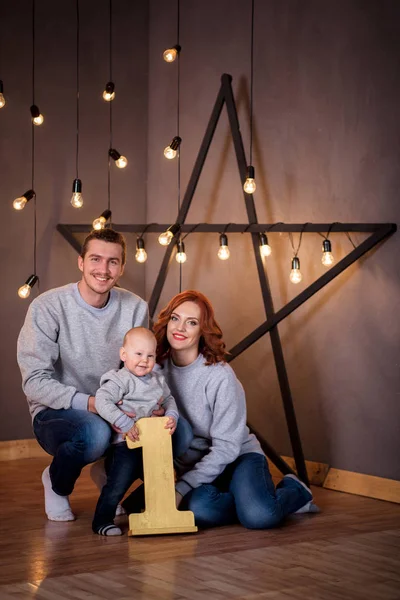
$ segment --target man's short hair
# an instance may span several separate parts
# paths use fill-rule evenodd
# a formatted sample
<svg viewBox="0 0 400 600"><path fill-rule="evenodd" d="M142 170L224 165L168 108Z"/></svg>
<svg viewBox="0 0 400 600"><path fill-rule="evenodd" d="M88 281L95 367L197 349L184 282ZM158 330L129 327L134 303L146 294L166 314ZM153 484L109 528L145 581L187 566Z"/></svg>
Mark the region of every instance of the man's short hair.
<svg viewBox="0 0 400 600"><path fill-rule="evenodd" d="M126 242L124 236L120 233L110 228L106 228L99 230L92 230L85 239L83 243L80 256L83 260L88 250L88 245L91 240L97 240L104 241L110 243L119 244L122 249L122 265L125 265L126 259Z"/></svg>

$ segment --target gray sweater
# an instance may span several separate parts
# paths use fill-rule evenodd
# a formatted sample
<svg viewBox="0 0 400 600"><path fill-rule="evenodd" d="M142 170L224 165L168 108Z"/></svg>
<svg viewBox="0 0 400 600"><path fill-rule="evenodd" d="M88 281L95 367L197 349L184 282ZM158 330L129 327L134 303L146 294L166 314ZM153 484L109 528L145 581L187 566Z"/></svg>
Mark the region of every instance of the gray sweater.
<svg viewBox="0 0 400 600"><path fill-rule="evenodd" d="M27 398L32 420L38 412L47 407L58 409L74 409L87 410L88 395L95 395L99 386L101 375L113 368L118 368L120 361L119 352L125 333L134 326L148 326L148 308L146 302L131 292L121 288L112 288L107 305L102 308L96 308L86 303L80 295L77 282L44 292L31 303L18 339L17 350L17 358L22 376L22 386Z"/></svg>
<svg viewBox="0 0 400 600"><path fill-rule="evenodd" d="M211 483L220 475L227 465L235 461L238 456L250 452L263 453L257 438L249 432L246 422L246 407L244 390L231 367L225 363L206 366L204 357L201 353L194 362L185 367L178 367L170 360L165 361L162 371L176 401L180 414L189 421L193 429L194 438L188 451L176 462L177 474L179 479L176 485L177 491L183 495L203 484Z"/></svg>
<svg viewBox="0 0 400 600"><path fill-rule="evenodd" d="M153 410L157 407L159 400L163 398L162 405L166 416L171 416L178 420L178 413L175 402L167 385L164 376L159 372L153 372L141 377L136 376L125 367L119 370L112 370L103 375L100 382L100 387L96 394L95 405L97 411L105 420L121 429L123 433L129 431L137 420L143 417L150 417ZM132 418L121 411L136 412L136 417ZM123 404L116 407L116 403L123 399Z"/></svg>

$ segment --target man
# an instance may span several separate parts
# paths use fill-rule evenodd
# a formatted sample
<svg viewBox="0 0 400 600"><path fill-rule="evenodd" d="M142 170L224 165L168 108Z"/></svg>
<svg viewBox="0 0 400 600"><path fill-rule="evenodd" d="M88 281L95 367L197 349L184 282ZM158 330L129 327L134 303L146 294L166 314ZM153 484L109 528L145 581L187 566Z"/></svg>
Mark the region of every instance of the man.
<svg viewBox="0 0 400 600"><path fill-rule="evenodd" d="M42 477L45 495L45 510L49 520L62 521L75 520L68 499L84 466L99 459L108 447L111 434L110 426L96 413L94 403L101 376L108 371L119 367L119 352L125 333L133 327L148 326L148 308L146 302L127 290L114 287L124 270L126 255L126 244L122 235L110 228L91 232L85 240L77 263L83 278L78 282L50 290L42 294L31 303L18 339L17 357L32 419L34 433L39 443L53 458L51 465L44 470Z"/></svg>

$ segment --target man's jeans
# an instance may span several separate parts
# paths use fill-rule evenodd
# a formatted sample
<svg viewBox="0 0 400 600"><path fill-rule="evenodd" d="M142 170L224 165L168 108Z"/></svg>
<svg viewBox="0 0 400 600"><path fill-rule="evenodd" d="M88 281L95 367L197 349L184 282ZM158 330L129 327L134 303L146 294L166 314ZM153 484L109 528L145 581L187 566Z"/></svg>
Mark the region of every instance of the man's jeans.
<svg viewBox="0 0 400 600"><path fill-rule="evenodd" d="M99 416L91 412L72 409L56 409L47 408L36 415L33 422L33 430L38 442L46 452L54 457L50 467L50 476L53 489L58 495L66 496L72 493L75 484L84 466L99 459L105 452L109 445L112 431L108 423Z"/></svg>
<svg viewBox="0 0 400 600"><path fill-rule="evenodd" d="M239 522L245 527L251 529L267 529L277 526L285 517L299 509L312 499L311 495L300 482L292 478L283 478L275 489L269 470L267 460L262 454L254 453L248 453L240 456L232 463L226 467L222 474L211 484L204 484L192 490L183 499L179 509L193 511L196 524L202 528L225 525Z"/></svg>

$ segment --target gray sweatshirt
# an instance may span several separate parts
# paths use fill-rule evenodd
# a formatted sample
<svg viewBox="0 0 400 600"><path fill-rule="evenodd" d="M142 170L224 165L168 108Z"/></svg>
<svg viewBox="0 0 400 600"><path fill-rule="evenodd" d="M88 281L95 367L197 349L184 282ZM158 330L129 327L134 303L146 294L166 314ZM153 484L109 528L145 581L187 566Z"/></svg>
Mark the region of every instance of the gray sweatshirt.
<svg viewBox="0 0 400 600"><path fill-rule="evenodd" d="M177 403L180 414L189 421L193 429L194 438L188 451L176 462L177 474L179 479L176 485L177 491L183 495L203 484L211 483L220 475L227 465L236 460L238 456L250 452L263 453L257 438L249 432L246 422L246 407L244 390L231 367L225 363L206 366L204 357L201 353L193 363L185 367L179 367L173 364L171 359L165 361L162 371Z"/></svg>
<svg viewBox="0 0 400 600"><path fill-rule="evenodd" d="M146 302L131 292L121 288L112 288L106 307L96 308L86 303L80 295L77 282L47 291L36 298L29 307L24 324L19 335L17 347L17 358L22 376L22 386L27 398L32 420L38 412L49 406L54 409L74 409L87 410L88 395L95 396L102 375L113 368L118 368L120 361L119 352L125 333L134 326L148 326L148 308Z"/></svg>
<svg viewBox="0 0 400 600"><path fill-rule="evenodd" d="M96 409L102 418L121 429L123 433L128 432L139 418L151 416L153 410L157 408L159 400L163 398L161 405L165 410L165 415L174 417L178 421L178 413L175 401L167 385L163 374L159 372L153 372L141 377L136 376L125 367L119 370L111 370L102 376L99 389L96 393L95 405ZM121 411L136 412L136 417L132 418ZM123 404L116 407L116 403L123 399Z"/></svg>

